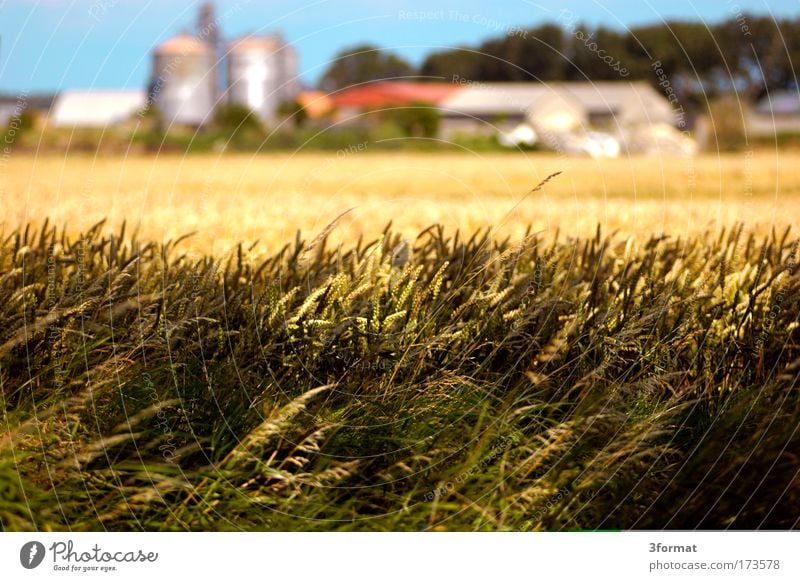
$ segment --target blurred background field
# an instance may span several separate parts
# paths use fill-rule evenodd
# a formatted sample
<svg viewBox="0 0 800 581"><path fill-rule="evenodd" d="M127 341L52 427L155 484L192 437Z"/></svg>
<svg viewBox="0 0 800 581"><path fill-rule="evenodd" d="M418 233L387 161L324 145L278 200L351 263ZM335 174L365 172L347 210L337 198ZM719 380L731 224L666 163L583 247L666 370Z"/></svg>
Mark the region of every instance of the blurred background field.
<svg viewBox="0 0 800 581"><path fill-rule="evenodd" d="M544 153L512 153L372 152L367 145L329 152L136 156L43 155L15 153L5 166L0 181L0 222L6 234L21 224L41 222L46 216L76 232L106 218L108 229L117 231L123 220L145 240L164 240L195 232L183 245L192 251L225 253L238 243L260 241L259 248L267 252L293 239L298 229L312 238L345 211L353 210L337 222L332 241L376 236L391 220L396 230L412 237L434 223L468 232L491 226L498 237L520 238L529 224L537 232L574 236L593 235L599 223L605 232L646 237L656 232L682 237L742 221L760 234L787 227L800 213L800 154L792 152L763 152L714 155L604 159L576 158ZM527 195L537 184L555 172L562 172L538 191Z"/></svg>

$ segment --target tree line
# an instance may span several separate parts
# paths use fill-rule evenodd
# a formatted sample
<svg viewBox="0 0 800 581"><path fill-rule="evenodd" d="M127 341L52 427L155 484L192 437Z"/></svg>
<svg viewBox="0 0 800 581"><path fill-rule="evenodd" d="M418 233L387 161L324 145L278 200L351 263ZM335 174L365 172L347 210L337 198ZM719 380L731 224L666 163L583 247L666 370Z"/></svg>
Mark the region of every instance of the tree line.
<svg viewBox="0 0 800 581"><path fill-rule="evenodd" d="M735 91L749 99L757 99L767 91L798 87L794 63L800 63L800 18L784 19L738 13L717 24L687 21L671 21L619 30L601 26L593 27L577 21L566 10L559 21L525 29L510 29L506 34L488 39L475 46L466 46L430 53L418 68L394 53L369 45L358 46L341 52L321 78L320 88L329 91L378 79L405 77L435 81L451 81L454 77L485 82L518 81L643 80L656 85L663 81L654 71L661 68L682 100L701 101Z"/></svg>

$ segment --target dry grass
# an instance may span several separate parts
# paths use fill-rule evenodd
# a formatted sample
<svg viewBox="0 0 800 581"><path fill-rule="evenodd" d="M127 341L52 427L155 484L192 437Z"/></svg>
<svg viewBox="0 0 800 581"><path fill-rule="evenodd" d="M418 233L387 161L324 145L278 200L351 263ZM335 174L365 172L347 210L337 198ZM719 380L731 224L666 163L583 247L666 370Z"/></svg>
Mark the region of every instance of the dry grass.
<svg viewBox="0 0 800 581"><path fill-rule="evenodd" d="M800 213L800 154L767 152L754 155L704 156L691 160L680 158L641 158L599 161L542 154L486 154L378 153L367 150L362 153L314 153L296 154L160 156L156 157L28 156L16 153L0 169L0 220L6 233L24 223L39 223L45 215L77 231L106 218L110 229L116 229L123 220L139 228L142 239L160 240L198 231L190 244L197 251L223 253L239 242L261 240L271 249L293 238L297 229L314 236L345 209L354 208L338 225L333 240L361 234L372 238L392 219L396 230L412 236L434 222L469 232L492 224L497 235L517 237L530 222L535 230L551 233L557 228L572 236L592 234L599 222L607 232L644 235L665 231L675 235L689 235L742 220L761 234L787 224ZM534 185L556 171L564 172L547 186L516 205Z"/></svg>

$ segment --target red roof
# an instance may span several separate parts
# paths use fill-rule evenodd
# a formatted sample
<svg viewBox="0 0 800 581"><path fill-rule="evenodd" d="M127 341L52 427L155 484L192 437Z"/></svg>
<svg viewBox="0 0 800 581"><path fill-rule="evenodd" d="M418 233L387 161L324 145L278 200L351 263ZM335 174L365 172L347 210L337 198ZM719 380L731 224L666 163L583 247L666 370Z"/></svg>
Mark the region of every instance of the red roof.
<svg viewBox="0 0 800 581"><path fill-rule="evenodd" d="M337 107L374 108L389 106L406 105L415 103L438 104L454 93L462 89L459 85L444 83L429 83L398 81L382 81L349 88L329 96Z"/></svg>

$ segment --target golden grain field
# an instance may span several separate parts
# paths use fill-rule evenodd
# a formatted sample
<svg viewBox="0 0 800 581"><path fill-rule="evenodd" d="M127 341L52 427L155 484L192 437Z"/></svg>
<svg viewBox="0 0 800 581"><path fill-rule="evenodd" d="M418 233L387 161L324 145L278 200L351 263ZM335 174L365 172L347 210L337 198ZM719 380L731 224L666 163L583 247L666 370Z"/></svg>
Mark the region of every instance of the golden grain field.
<svg viewBox="0 0 800 581"><path fill-rule="evenodd" d="M13 155L0 169L0 222L5 233L24 223L40 224L46 216L77 231L106 217L110 228L118 228L124 219L146 239L163 240L196 231L185 247L222 254L239 242L261 241L264 251L292 240L298 228L311 237L346 210L353 210L338 222L334 239L377 234L390 220L410 236L433 223L469 231L491 225L498 236L519 236L528 224L541 231L571 235L593 234L598 222L608 232L617 230L623 235L661 233L684 235L742 220L761 232L784 227L800 214L800 154L784 152L700 156L694 159L645 157L611 160L569 158L552 154L406 153L365 152L117 157ZM536 193L525 195L544 178L556 172L563 172Z"/></svg>

